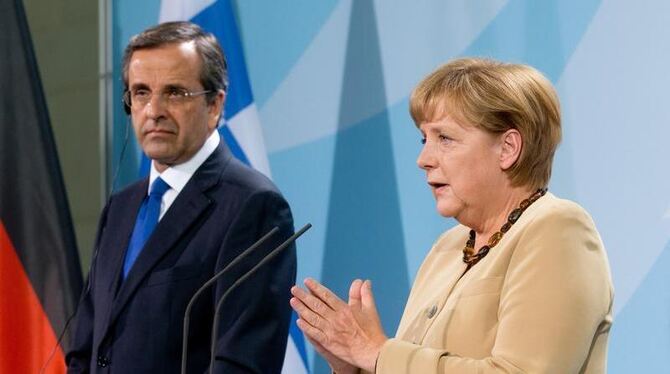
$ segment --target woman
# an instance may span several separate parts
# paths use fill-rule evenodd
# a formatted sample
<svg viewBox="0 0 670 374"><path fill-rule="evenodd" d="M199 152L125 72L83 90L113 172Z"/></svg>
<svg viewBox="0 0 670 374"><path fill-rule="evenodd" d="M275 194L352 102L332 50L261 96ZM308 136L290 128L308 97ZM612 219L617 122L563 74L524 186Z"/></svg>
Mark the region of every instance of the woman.
<svg viewBox="0 0 670 374"><path fill-rule="evenodd" d="M411 114L423 137L423 148L416 163L423 169L441 215L455 218L459 224L439 237L418 272L395 338L388 339L381 329L369 281L353 281L347 304L311 278L305 281L308 291L293 287L291 305L299 315L298 325L318 351L337 373L354 373L360 370L379 373L602 373L606 371L606 350L612 310L613 294L608 262L601 240L589 215L575 203L557 198L547 191L553 156L561 137L559 104L555 91L547 79L531 67L479 59L459 59L444 65L423 80L413 92L410 101Z"/></svg>

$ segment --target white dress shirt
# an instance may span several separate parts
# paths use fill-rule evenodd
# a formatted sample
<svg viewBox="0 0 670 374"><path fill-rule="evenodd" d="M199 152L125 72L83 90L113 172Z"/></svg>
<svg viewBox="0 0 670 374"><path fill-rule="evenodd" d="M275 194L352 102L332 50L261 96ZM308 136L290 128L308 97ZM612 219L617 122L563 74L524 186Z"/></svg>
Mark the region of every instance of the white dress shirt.
<svg viewBox="0 0 670 374"><path fill-rule="evenodd" d="M204 162L218 147L220 140L218 130L215 130L208 138L204 144L192 158L182 164L174 165L169 167L160 174L155 167L154 162L151 163L149 186L146 194L149 194L152 183L160 176L170 187L165 193L162 198L159 221L175 200L184 187L196 171Z"/></svg>

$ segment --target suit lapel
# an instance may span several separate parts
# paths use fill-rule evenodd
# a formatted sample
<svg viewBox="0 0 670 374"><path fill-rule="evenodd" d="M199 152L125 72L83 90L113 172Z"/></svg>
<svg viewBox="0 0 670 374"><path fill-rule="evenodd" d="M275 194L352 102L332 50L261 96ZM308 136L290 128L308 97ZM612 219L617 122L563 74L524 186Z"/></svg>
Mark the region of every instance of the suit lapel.
<svg viewBox="0 0 670 374"><path fill-rule="evenodd" d="M220 144L208 159L202 164L182 190L156 227L130 271L127 278L121 284L113 304L108 326L113 324L138 288L160 260L171 250L179 239L197 220L207 209L212 202L205 192L220 182L221 175L232 157L225 145ZM129 238L125 238L125 246L122 246L123 250L117 251L121 254L117 264L116 279L120 279L120 273ZM129 233L134 223L134 219L128 219L131 223Z"/></svg>
<svg viewBox="0 0 670 374"><path fill-rule="evenodd" d="M116 224L114 234L109 236L111 241L108 247L112 248L119 249L112 251L111 262L113 271L109 280L108 278L108 289L112 296L117 293L120 283L119 281L125 255L135 223L136 215L138 214L139 208L148 191L148 178L146 178L134 188L129 197L121 204L116 204L119 208L114 214Z"/></svg>
<svg viewBox="0 0 670 374"><path fill-rule="evenodd" d="M107 331L109 324L113 300L119 286L120 273L126 251L134 225L136 216L143 198L147 195L148 178L114 197L111 201L108 214L109 220L108 231L105 235L104 248L109 250L99 254L97 261L96 268L100 270L96 276L96 282L100 282L100 291L105 294L101 297L106 301L102 303L102 308L96 322L96 331ZM96 334L95 346L98 346L104 334Z"/></svg>

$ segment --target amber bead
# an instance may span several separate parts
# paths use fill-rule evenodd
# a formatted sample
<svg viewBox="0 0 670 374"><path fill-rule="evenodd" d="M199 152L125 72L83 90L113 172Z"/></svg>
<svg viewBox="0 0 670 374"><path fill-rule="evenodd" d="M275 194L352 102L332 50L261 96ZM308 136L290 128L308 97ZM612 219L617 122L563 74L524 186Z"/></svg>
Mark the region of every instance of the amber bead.
<svg viewBox="0 0 670 374"><path fill-rule="evenodd" d="M518 220L522 213L522 210L518 208L516 208L509 214L508 218L508 222L512 223L512 224L516 222Z"/></svg>
<svg viewBox="0 0 670 374"><path fill-rule="evenodd" d="M480 249L477 254L477 257L482 258L487 255L491 248L490 246L486 245L481 248Z"/></svg>
<svg viewBox="0 0 670 374"><path fill-rule="evenodd" d="M493 247L498 244L498 242L502 239L503 235L504 234L500 231L499 231L495 233L489 238L488 246L491 247Z"/></svg>
<svg viewBox="0 0 670 374"><path fill-rule="evenodd" d="M527 199L524 200L520 203L519 208L514 209L508 216L508 221L502 225L501 229L490 237L487 245L482 246L476 254L474 252L474 246L476 237L476 233L474 230L470 230L469 237L463 250L463 260L467 265L466 272L480 260L487 255L491 248L498 244L504 235L520 217L527 208L547 192L546 188L542 189L539 189Z"/></svg>
<svg viewBox="0 0 670 374"><path fill-rule="evenodd" d="M465 245L467 246L463 248L463 250L464 254L468 254L470 256L474 255L474 247Z"/></svg>

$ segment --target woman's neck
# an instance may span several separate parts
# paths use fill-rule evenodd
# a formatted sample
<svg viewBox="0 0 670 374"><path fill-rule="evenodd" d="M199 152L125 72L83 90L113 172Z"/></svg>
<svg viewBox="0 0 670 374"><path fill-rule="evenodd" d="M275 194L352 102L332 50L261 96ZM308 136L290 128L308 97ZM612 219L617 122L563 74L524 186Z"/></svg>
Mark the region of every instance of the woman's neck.
<svg viewBox="0 0 670 374"><path fill-rule="evenodd" d="M500 194L498 199L490 199L482 210L478 218L469 225L465 224L475 231L476 235L474 248L476 250L487 244L491 236L498 231L507 220L511 211L519 207L521 202L531 196L535 190L527 187L509 187L504 194Z"/></svg>

